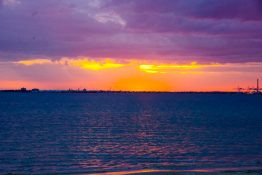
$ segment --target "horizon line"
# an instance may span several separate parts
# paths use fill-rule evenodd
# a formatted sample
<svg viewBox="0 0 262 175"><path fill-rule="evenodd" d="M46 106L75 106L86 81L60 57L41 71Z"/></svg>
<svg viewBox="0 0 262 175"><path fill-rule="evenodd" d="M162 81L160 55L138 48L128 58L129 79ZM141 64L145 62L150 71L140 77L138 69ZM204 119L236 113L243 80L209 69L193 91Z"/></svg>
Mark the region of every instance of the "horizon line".
<svg viewBox="0 0 262 175"><path fill-rule="evenodd" d="M0 89L0 92L24 92L24 93L28 92L32 92L41 93L45 92L70 93L245 93L247 92L229 91L222 91L218 90L208 91L193 91L195 90L189 91L156 91L138 90L131 91L129 90L86 90L80 89L82 90L74 89L42 89L44 90L36 89L28 89L30 90L24 89L25 90L17 89Z"/></svg>

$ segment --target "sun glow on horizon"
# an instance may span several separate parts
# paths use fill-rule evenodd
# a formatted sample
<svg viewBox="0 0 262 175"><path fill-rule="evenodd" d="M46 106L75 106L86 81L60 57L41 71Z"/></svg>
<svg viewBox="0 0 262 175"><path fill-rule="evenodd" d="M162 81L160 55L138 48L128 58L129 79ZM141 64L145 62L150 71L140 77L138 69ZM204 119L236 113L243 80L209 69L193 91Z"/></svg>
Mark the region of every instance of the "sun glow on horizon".
<svg viewBox="0 0 262 175"><path fill-rule="evenodd" d="M143 76L135 75L137 76L131 76L123 78L119 78L114 84L113 82L112 89L114 90L118 90L135 91L172 91L172 89L169 83L163 80L156 79L151 77Z"/></svg>
<svg viewBox="0 0 262 175"><path fill-rule="evenodd" d="M1 80L2 88L10 88L15 89L24 86L30 88L37 87L43 89L54 89L83 88L97 90L112 90L135 91L213 91L218 90L227 91L231 91L238 86L246 86L252 83L251 80L262 75L262 62L254 63L211 63L207 64L199 63L195 61L187 63L179 63L162 60L134 59L129 60L108 58L104 59L94 59L86 57L77 57L75 58L63 57L59 59L25 59L14 62L5 62L0 64L2 73L0 76ZM238 83L235 79L239 79Z"/></svg>

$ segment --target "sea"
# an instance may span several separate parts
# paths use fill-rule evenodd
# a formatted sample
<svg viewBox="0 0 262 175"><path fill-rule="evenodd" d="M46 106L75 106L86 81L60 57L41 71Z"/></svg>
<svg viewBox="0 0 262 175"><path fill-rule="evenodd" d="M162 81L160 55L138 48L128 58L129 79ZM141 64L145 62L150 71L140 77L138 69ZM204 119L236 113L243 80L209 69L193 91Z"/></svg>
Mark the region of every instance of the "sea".
<svg viewBox="0 0 262 175"><path fill-rule="evenodd" d="M118 93L111 92L99 93L50 93L46 92L32 93L15 93L1 92L0 97L0 174L16 174L20 175L35 174L94 174L116 172L149 171L191 171L219 169L223 170L234 169L245 170L262 169L262 95L256 94L251 95L236 93Z"/></svg>

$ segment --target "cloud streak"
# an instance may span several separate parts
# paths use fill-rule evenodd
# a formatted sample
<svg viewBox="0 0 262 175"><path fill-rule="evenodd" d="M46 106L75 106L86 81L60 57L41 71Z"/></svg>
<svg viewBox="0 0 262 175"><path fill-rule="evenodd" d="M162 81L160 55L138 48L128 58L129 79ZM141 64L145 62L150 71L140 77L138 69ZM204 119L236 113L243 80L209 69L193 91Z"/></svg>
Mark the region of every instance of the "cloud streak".
<svg viewBox="0 0 262 175"><path fill-rule="evenodd" d="M89 71L100 71L108 69L130 69L128 68L136 69L143 72L148 73L159 73L163 74L168 73L192 73L196 72L209 73L232 72L237 72L241 73L246 72L258 72L258 73L262 72L262 62L238 63L227 63L221 64L215 63L203 64L195 62L187 63L188 64L183 63L167 62L160 61L140 60L142 59L134 60L136 59L130 60L120 60L109 58L99 60L95 60L90 58L85 57L81 57L73 58L64 57L56 60L48 59L30 59L22 60L14 62L3 62L1 63L26 66L32 67L30 66L39 66L44 65L42 66L52 65L64 67L64 66L69 67L73 67L78 68Z"/></svg>

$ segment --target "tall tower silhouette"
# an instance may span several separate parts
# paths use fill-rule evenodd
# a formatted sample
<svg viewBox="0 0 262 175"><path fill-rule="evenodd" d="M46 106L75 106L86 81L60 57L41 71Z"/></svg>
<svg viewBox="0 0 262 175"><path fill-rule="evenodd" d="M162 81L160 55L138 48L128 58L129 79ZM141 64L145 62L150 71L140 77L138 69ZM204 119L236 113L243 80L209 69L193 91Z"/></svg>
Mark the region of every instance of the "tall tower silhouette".
<svg viewBox="0 0 262 175"><path fill-rule="evenodd" d="M260 90L259 85L259 79L257 79L257 87L256 90L258 94Z"/></svg>

